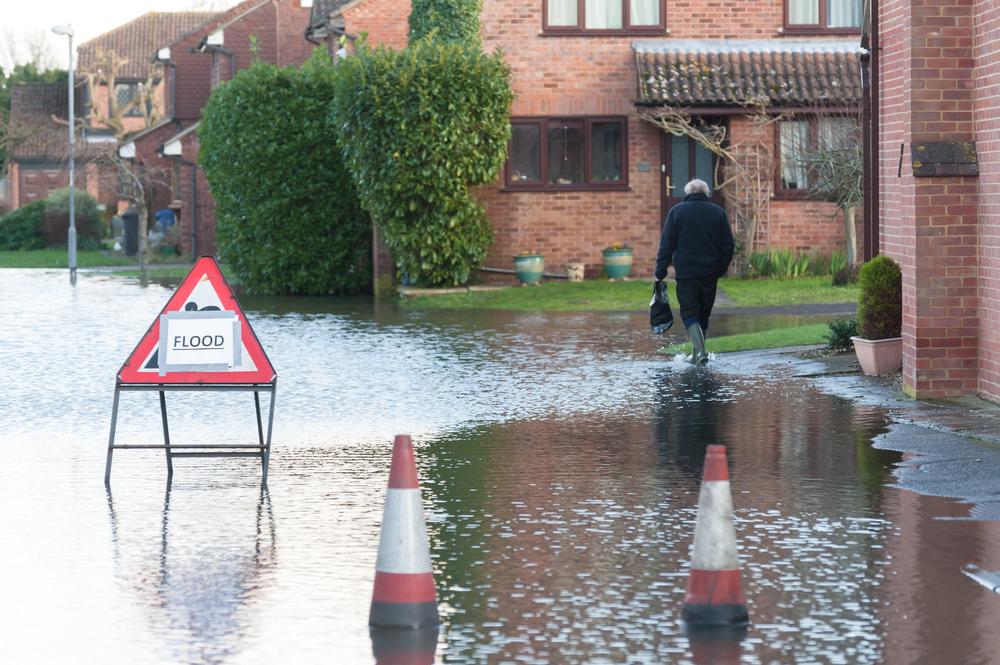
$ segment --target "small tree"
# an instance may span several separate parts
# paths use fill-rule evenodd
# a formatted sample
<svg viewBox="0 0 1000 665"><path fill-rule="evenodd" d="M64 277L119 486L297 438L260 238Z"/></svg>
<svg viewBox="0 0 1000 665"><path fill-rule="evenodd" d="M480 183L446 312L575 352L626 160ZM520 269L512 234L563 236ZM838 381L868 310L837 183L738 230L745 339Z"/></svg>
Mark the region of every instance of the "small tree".
<svg viewBox="0 0 1000 665"><path fill-rule="evenodd" d="M336 124L328 111L335 100L334 67L331 57L320 49L300 68L280 68L258 60L231 81L214 90L205 109L199 130L200 158L216 204L217 238L222 258L230 264L247 289L263 294L298 294L357 293L367 287L372 277L368 264L372 238L370 217L362 210L343 156L336 144Z"/></svg>
<svg viewBox="0 0 1000 665"><path fill-rule="evenodd" d="M123 105L118 105L117 90L117 71L129 62L127 58L120 57L112 49L106 52L98 48L95 56L95 60L86 75L89 97L89 109L93 120L114 130L116 138L122 139L135 129L126 128L125 116L134 109L138 108L143 119L143 128L147 128L161 121L164 116L162 97L163 82L162 78L157 82L157 72L151 70L145 83L137 83L137 93ZM104 110L104 105L100 103L99 88L105 87L109 99L108 114Z"/></svg>
<svg viewBox="0 0 1000 665"><path fill-rule="evenodd" d="M857 260L857 238L855 220L855 209L863 200L863 160L861 131L856 118L845 116L821 118L818 135L805 145L795 147L796 156L792 160L793 165L807 174L809 185L809 198L834 203L838 206L833 214L843 213L848 266L853 265Z"/></svg>

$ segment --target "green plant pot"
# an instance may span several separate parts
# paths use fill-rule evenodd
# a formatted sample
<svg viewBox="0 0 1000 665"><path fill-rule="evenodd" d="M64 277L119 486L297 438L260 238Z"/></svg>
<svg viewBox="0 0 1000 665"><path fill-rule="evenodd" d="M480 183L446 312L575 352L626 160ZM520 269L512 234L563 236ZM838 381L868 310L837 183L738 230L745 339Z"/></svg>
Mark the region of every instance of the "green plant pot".
<svg viewBox="0 0 1000 665"><path fill-rule="evenodd" d="M538 254L534 255L513 256L515 274L522 284L533 284L540 283L544 269L544 256Z"/></svg>
<svg viewBox="0 0 1000 665"><path fill-rule="evenodd" d="M603 265L607 274L609 279L622 279L628 277L633 261L633 252L624 250L616 251L606 251L603 251Z"/></svg>

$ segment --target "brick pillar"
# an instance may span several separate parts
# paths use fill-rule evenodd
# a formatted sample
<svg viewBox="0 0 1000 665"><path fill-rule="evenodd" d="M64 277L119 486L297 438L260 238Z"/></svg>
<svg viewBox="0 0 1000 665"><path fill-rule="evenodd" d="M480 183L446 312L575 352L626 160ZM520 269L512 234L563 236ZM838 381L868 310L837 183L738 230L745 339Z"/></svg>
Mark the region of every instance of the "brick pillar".
<svg viewBox="0 0 1000 665"><path fill-rule="evenodd" d="M382 239L382 235L377 227L373 225L373 244L372 248L373 282L374 296L379 297L388 297L394 295L394 280L395 270L390 253Z"/></svg>
<svg viewBox="0 0 1000 665"><path fill-rule="evenodd" d="M977 288L978 220L977 181L972 166L949 163L950 145L974 140L973 93L974 84L973 37L973 7L970 0L889 0L881 9L882 87L880 172L882 252L900 262L903 270L903 295L904 391L915 398L936 398L975 394L978 390L978 307ZM901 143L905 151L900 177L898 173Z"/></svg>

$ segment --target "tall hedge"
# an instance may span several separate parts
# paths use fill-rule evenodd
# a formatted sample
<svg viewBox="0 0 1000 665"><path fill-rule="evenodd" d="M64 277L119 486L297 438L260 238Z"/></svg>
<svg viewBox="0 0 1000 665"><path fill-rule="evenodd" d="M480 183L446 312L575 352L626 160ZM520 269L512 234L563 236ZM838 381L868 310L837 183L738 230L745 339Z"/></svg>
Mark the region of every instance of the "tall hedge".
<svg viewBox="0 0 1000 665"><path fill-rule="evenodd" d="M479 15L482 9L482 0L412 0L409 21L410 28L409 39L413 42L432 35L437 42L462 42L472 45L481 46Z"/></svg>
<svg viewBox="0 0 1000 665"><path fill-rule="evenodd" d="M465 284L483 262L494 236L484 208L470 193L470 187L494 182L505 159L510 135L509 106L513 99L509 71L499 52L488 56L475 44L439 41L434 36L413 42L400 52L382 46L372 49L362 44L356 56L346 58L339 64L334 114L341 129L339 137L363 205L380 229L391 252L408 275L424 286Z"/></svg>
<svg viewBox="0 0 1000 665"><path fill-rule="evenodd" d="M302 68L274 66L259 60L211 93L199 130L199 163L204 169L216 205L217 241L222 259L230 265L248 291L265 294L352 294L363 290L371 284L371 219L362 209L336 140L336 129L328 112L335 99L334 68L330 57L318 49Z"/></svg>
<svg viewBox="0 0 1000 665"><path fill-rule="evenodd" d="M864 264L858 276L859 294L858 311L859 337L870 340L877 340L894 338L901 336L902 320L902 275L899 265L889 257L879 256Z"/></svg>

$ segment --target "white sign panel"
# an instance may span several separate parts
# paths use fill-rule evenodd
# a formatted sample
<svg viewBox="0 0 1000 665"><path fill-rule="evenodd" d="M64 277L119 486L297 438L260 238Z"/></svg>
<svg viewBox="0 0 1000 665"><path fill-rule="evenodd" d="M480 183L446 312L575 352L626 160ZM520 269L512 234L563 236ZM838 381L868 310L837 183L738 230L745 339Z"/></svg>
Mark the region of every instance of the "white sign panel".
<svg viewBox="0 0 1000 665"><path fill-rule="evenodd" d="M227 371L235 365L239 365L241 352L241 327L235 311L176 311L161 315L158 363L160 376L177 371L210 372Z"/></svg>

